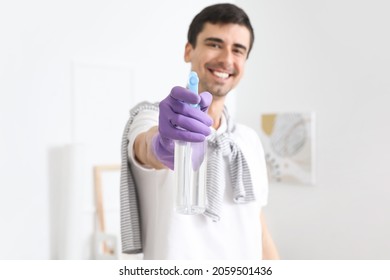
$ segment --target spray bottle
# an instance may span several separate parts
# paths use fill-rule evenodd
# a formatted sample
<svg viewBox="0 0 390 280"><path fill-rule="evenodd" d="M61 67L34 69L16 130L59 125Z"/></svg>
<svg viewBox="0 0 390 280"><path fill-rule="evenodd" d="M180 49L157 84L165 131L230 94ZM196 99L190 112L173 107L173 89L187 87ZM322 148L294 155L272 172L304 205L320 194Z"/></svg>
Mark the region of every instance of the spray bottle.
<svg viewBox="0 0 390 280"><path fill-rule="evenodd" d="M207 141L194 143L196 142L175 141L174 167L176 200L175 207L176 212L190 215L203 213L205 211L206 197L206 183L207 149ZM191 72L189 76L188 84L188 88L193 94L198 94L198 87L199 79L196 72ZM195 104L188 104L191 106L199 108L199 105Z"/></svg>

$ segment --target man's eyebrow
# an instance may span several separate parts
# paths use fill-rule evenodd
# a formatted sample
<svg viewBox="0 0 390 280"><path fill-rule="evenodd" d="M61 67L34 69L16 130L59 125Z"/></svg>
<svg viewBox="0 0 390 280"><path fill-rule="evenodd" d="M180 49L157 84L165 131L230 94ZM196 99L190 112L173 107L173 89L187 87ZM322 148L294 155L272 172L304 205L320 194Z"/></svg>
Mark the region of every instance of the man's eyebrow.
<svg viewBox="0 0 390 280"><path fill-rule="evenodd" d="M223 43L224 41L222 39L214 37L209 37L205 39L204 42L210 42Z"/></svg>
<svg viewBox="0 0 390 280"><path fill-rule="evenodd" d="M205 43L210 42L220 43L224 43L224 41L222 39L214 37L209 37L204 40ZM244 45L238 43L234 43L233 46L237 48L243 49L246 53L247 50L247 46L246 48Z"/></svg>
<svg viewBox="0 0 390 280"><path fill-rule="evenodd" d="M247 47L244 46L244 45L237 43L233 44L235 47L243 50L246 52L247 51Z"/></svg>

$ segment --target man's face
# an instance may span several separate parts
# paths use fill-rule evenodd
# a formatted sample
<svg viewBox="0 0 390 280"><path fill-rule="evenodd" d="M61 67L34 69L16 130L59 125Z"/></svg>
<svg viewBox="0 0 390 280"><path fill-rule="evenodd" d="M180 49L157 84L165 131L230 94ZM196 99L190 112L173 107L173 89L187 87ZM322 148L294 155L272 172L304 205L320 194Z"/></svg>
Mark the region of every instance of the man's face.
<svg viewBox="0 0 390 280"><path fill-rule="evenodd" d="M225 97L227 93L237 85L243 75L245 62L248 54L250 42L250 32L245 26L236 24L214 24L206 23L202 31L198 34L195 49L191 44L187 43L185 50L185 61L192 63L192 71L198 72L199 80L199 92L208 91L212 94L214 98Z"/></svg>

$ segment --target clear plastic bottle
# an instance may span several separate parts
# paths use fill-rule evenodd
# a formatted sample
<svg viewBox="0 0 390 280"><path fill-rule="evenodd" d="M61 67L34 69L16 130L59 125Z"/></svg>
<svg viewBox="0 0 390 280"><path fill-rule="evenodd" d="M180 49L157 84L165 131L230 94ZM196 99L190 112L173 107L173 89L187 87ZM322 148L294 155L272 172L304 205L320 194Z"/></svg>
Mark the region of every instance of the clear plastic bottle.
<svg viewBox="0 0 390 280"><path fill-rule="evenodd" d="M180 141L176 141L175 146L175 171L176 193L176 212L183 214L200 214L205 211L206 191L206 163L207 159L206 146L207 142L193 143Z"/></svg>
<svg viewBox="0 0 390 280"><path fill-rule="evenodd" d="M207 141L196 143L180 141L175 141L174 167L175 181L175 211L182 214L200 214L204 212L206 207L206 177L207 155ZM191 71L189 79L188 86L193 93L198 94L198 84L199 80L197 74Z"/></svg>

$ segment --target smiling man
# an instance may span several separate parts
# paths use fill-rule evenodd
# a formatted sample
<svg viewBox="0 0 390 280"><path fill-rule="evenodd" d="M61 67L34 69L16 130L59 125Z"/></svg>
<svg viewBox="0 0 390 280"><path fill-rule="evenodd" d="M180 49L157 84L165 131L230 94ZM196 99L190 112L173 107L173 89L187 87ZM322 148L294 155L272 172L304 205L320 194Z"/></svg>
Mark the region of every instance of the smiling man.
<svg viewBox="0 0 390 280"><path fill-rule="evenodd" d="M197 72L199 77L199 92L209 91L213 97L213 101L209 109L209 115L213 118L214 124L214 128L218 128L226 95L237 85L243 75L245 63L248 55L252 40L253 34L245 25L241 25L234 23L226 23L228 24L218 23L214 24L206 22L201 31L194 40L192 34L189 35L189 41L186 45L185 52L185 61L191 63L193 71Z"/></svg>
<svg viewBox="0 0 390 280"><path fill-rule="evenodd" d="M143 102L131 110L130 119L124 131L122 147L121 196L121 213L122 247L124 253L143 253L146 259L278 259L278 252L268 231L262 211L267 202L268 194L267 174L262 146L256 132L244 125L236 124L229 115L225 105L225 97L241 80L254 40L254 34L249 18L241 8L231 4L217 4L205 8L193 19L188 32L188 40L184 52L184 59L199 76L199 95L194 95L184 87L174 86L169 95L158 104ZM207 183L207 204L205 213L201 215L182 215L174 211L174 140L194 142L208 141L208 156L216 165L208 166ZM189 106L188 104L199 104L200 109Z"/></svg>

